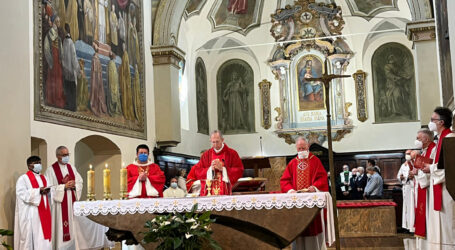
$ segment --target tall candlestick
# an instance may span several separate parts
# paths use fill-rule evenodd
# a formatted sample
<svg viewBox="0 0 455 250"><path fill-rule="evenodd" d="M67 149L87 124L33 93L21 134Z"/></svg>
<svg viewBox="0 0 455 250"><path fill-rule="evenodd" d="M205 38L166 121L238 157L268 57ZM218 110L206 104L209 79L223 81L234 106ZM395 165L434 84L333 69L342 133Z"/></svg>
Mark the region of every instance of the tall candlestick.
<svg viewBox="0 0 455 250"><path fill-rule="evenodd" d="M120 193L121 199L126 199L128 194L127 191L127 169L123 166L126 164L122 163L122 167L120 170Z"/></svg>
<svg viewBox="0 0 455 250"><path fill-rule="evenodd" d="M104 199L106 200L110 200L111 198L111 184L110 179L111 181L110 174L110 168L109 170L108 165L106 162L105 167L105 168L103 171L103 179L104 195Z"/></svg>
<svg viewBox="0 0 455 250"><path fill-rule="evenodd" d="M87 196L88 200L95 200L94 196L96 195L94 193L95 173L93 169L93 167L90 163L89 168L89 169L87 172Z"/></svg>

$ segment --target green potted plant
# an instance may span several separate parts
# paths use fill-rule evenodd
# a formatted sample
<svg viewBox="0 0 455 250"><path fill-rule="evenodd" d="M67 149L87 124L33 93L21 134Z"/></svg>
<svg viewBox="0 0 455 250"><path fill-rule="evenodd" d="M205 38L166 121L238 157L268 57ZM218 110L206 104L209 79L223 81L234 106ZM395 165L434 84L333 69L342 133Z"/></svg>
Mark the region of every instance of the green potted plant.
<svg viewBox="0 0 455 250"><path fill-rule="evenodd" d="M13 236L13 231L4 229L0 229L0 234L2 237L5 236ZM12 247L6 243L6 242L2 240L2 247L3 245L6 249L11 250L14 248Z"/></svg>
<svg viewBox="0 0 455 250"><path fill-rule="evenodd" d="M144 233L144 243L148 243L155 242L159 243L156 249L183 249L187 250L192 249L200 249L204 246L209 246L215 249L221 249L217 242L211 237L212 232L210 226L216 220L210 218L210 211L200 214L196 213L197 207L197 203L193 207L191 212L183 214L175 213L155 216L155 218L146 222L145 227L149 230Z"/></svg>

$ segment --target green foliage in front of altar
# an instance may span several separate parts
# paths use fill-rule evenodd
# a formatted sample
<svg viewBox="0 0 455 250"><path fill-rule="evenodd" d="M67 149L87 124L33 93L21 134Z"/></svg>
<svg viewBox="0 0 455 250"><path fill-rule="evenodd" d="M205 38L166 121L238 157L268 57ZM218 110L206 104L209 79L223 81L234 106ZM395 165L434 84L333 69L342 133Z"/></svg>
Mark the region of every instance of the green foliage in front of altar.
<svg viewBox="0 0 455 250"><path fill-rule="evenodd" d="M13 231L4 229L0 229L0 236L13 236ZM13 248L13 247L9 245L4 241L1 242L1 243L3 247L4 247L9 250L12 250Z"/></svg>
<svg viewBox="0 0 455 250"><path fill-rule="evenodd" d="M196 203L192 209L192 211L184 214L176 213L155 216L155 218L146 222L144 227L148 229L148 231L144 232L144 243L158 242L159 244L156 249L183 249L187 250L192 249L200 249L203 247L209 246L213 249L221 249L217 242L211 237L212 234L211 225L216 220L210 218L211 211L208 211L202 214L196 213L198 207Z"/></svg>

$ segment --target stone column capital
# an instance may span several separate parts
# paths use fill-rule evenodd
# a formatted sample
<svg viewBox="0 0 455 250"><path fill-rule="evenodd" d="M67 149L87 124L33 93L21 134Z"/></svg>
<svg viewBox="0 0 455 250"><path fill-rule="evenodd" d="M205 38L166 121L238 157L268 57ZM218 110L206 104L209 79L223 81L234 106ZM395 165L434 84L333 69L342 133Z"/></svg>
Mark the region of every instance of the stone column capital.
<svg viewBox="0 0 455 250"><path fill-rule="evenodd" d="M435 40L436 38L435 24L435 20L433 19L429 19L421 21L416 21L408 22L406 25L406 32L407 36L410 41L417 42Z"/></svg>
<svg viewBox="0 0 455 250"><path fill-rule="evenodd" d="M178 68L180 68L179 64L181 61L185 61L184 56L185 56L185 52L176 46L172 45L163 45L155 46L151 45L151 50L153 61L153 65L157 65L170 64L175 66Z"/></svg>

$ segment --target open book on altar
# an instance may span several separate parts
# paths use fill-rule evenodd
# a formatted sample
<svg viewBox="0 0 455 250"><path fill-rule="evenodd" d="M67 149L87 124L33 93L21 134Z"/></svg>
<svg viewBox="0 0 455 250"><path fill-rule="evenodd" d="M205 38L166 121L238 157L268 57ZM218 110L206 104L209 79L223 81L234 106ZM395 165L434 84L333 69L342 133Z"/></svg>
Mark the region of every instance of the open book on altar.
<svg viewBox="0 0 455 250"><path fill-rule="evenodd" d="M267 178L263 178L255 177L256 178L248 177L242 177L244 178L239 178L236 184L232 187L232 191L234 192L251 191L258 191L265 187L265 183L267 182Z"/></svg>

